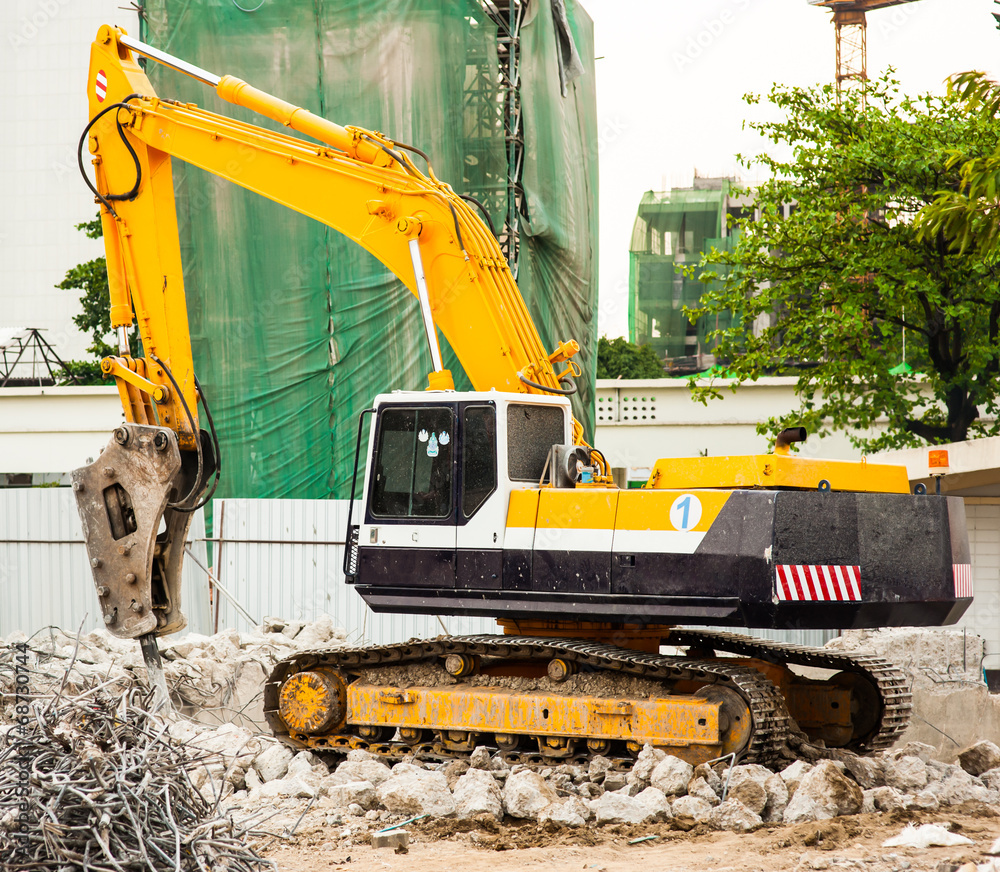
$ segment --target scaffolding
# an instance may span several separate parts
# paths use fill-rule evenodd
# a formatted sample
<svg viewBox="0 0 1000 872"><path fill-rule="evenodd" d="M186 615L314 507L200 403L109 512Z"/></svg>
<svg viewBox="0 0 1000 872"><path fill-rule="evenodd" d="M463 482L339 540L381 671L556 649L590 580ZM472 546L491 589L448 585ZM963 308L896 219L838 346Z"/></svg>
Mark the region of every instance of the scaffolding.
<svg viewBox="0 0 1000 872"><path fill-rule="evenodd" d="M521 110L520 76L519 72L521 25L528 0L478 0L484 13L496 27L496 63L498 67L498 84L493 78L497 73L491 58L484 54L469 59L469 65L475 64L476 74L470 77L465 94L466 117L472 120L467 136L467 159L478 160L480 151L485 152L495 147L495 127L502 127L506 154L506 175L502 178L486 178L484 187L472 190L472 195L488 206L489 213L504 215L503 227L494 228L501 248L516 279L519 256L521 220L527 217L522 177L524 158L524 140Z"/></svg>

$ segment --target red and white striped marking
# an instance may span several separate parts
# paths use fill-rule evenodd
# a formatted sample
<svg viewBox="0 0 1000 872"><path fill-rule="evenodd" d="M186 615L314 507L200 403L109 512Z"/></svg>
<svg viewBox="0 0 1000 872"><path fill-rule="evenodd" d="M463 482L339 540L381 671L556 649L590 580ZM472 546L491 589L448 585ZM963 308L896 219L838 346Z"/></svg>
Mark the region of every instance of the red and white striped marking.
<svg viewBox="0 0 1000 872"><path fill-rule="evenodd" d="M106 96L107 90L107 76L103 70L99 70L96 76L95 83L95 94L99 102L103 102Z"/></svg>
<svg viewBox="0 0 1000 872"><path fill-rule="evenodd" d="M779 601L861 601L860 576L860 566L842 565L801 565L779 564L776 568L776 593Z"/></svg>
<svg viewBox="0 0 1000 872"><path fill-rule="evenodd" d="M973 598L973 585L971 564L953 564L954 586L956 597L963 598Z"/></svg>

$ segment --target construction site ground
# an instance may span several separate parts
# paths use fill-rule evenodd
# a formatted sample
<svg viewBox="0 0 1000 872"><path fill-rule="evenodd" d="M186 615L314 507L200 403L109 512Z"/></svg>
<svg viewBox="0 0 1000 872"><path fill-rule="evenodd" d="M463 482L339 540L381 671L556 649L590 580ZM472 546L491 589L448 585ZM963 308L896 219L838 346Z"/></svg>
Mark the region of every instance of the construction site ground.
<svg viewBox="0 0 1000 872"><path fill-rule="evenodd" d="M756 765L695 767L648 745L635 761L603 759L547 767L512 764L484 746L463 760L386 761L361 750L324 756L288 749L267 734L261 704L263 681L278 660L302 649L345 646L344 635L328 617L312 623L273 621L251 633L189 634L160 643L174 711L166 717L149 712L148 677L137 645L100 631L79 635L52 629L0 640L0 870L29 868L6 858L20 819L12 802L28 758L48 761L30 777L34 821L50 813L75 828L56 841L35 838L33 869L60 871L85 848L90 818L101 819L102 806L60 805L68 772L79 790L102 798L107 786L141 777L147 767L135 768L136 755L159 762L147 768L154 782L115 795L116 818L98 827L120 856L157 842L170 854L175 832L156 823L146 799L165 791L192 810L188 834L208 827L215 834L208 850L242 852L240 870L263 869L272 861L280 872L366 869L479 871L500 864L506 869L708 872L847 870L851 872L1000 872L1000 702L976 673L983 643L958 631L905 629L844 634L830 648L868 651L896 662L911 678L914 697L913 724L892 750L862 758L797 760L770 769ZM397 826L406 832L405 847L375 847L372 843ZM961 844L927 846L924 830L931 824L942 838ZM146 814L138 838L133 825L136 813ZM32 712L23 730L18 725L26 704ZM914 846L884 844L903 835Z"/></svg>
<svg viewBox="0 0 1000 872"><path fill-rule="evenodd" d="M292 840L273 843L261 852L284 872L324 872L328 870L389 870L393 872L481 872L485 869L523 870L546 869L555 872L637 872L811 872L815 870L853 870L857 872L932 872L956 870L967 864L993 865L987 852L1000 837L1000 809L976 803L968 803L945 814L907 811L846 816L826 821L787 826L774 824L750 833L718 832L702 824L687 832L671 829L670 824L596 827L570 830L547 829L532 823L491 824L460 821L418 822L407 827L411 837L406 854L357 843L345 848L322 823L304 825ZM972 847L884 848L881 843L899 834L907 824L950 823L951 829L975 841ZM629 842L653 835L658 838L635 844Z"/></svg>

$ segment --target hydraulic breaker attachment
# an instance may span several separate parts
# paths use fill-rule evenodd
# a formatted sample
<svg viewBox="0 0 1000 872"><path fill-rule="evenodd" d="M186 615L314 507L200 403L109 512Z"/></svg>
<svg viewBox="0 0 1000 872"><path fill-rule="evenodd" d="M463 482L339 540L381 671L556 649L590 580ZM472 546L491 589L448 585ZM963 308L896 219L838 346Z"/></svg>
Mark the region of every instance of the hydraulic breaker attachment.
<svg viewBox="0 0 1000 872"><path fill-rule="evenodd" d="M138 638L149 634L166 635L182 629L187 622L181 611L181 571L186 534L193 515L167 506L191 492L192 473L178 446L176 434L169 429L126 423L114 431L113 437L96 462L72 472L72 481L105 627L118 638Z"/></svg>

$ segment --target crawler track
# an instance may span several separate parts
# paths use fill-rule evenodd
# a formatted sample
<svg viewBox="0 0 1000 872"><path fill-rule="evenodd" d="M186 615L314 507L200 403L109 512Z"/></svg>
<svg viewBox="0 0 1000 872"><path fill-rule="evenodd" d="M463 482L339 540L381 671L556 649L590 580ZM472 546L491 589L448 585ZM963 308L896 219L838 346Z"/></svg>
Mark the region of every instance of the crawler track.
<svg viewBox="0 0 1000 872"><path fill-rule="evenodd" d="M801 744L802 735L789 715L780 692L763 674L748 666L719 660L686 659L644 653L590 641L491 635L448 637L394 645L302 651L277 663L264 689L264 712L273 734L289 745L331 751L359 748L390 759L420 758L440 760L463 756L435 741L414 746L396 742L371 742L350 731L317 736L292 733L278 713L279 691L286 678L298 672L325 666L349 675L373 667L437 662L453 653L506 660L547 661L557 656L582 668L663 681L665 697L677 682L691 682L728 688L744 699L752 719L752 732L741 761L768 764L789 756L789 747ZM670 641L673 645L706 647L740 656L859 673L878 688L883 706L878 728L852 745L850 750L861 753L890 746L907 725L910 706L904 675L883 660L865 655L848 655L774 643L734 634L679 630L671 632ZM557 760L541 754L512 751L503 754L508 763L580 762L588 755Z"/></svg>
<svg viewBox="0 0 1000 872"><path fill-rule="evenodd" d="M866 736L859 737L846 748L861 754L885 749L892 746L908 726L912 710L912 698L908 680L904 673L889 662L873 655L839 652L803 646L779 643L732 633L694 630L672 630L669 641L670 645L710 647L715 650L782 664L806 666L853 673L865 678L877 689L881 707L876 728Z"/></svg>

